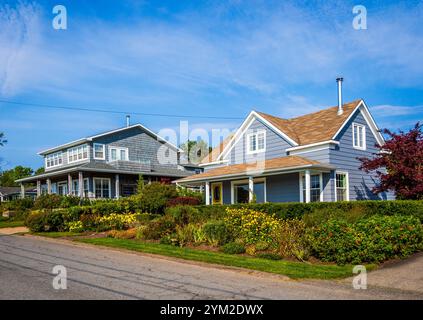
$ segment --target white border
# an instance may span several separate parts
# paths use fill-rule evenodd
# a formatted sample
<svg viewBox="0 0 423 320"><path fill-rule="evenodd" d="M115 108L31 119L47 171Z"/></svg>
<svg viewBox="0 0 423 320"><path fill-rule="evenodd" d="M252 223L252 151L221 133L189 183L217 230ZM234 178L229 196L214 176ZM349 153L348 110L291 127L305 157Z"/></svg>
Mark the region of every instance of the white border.
<svg viewBox="0 0 423 320"><path fill-rule="evenodd" d="M346 188L346 198L348 198L344 201L350 201L350 197L349 186L350 186L349 179L349 175L348 171L336 170L335 169L334 182L334 198L335 202L338 201L337 196L336 178L336 174L345 174L346 176L347 185Z"/></svg>
<svg viewBox="0 0 423 320"><path fill-rule="evenodd" d="M248 155L262 153L266 151L266 130L261 129L254 132L248 133L246 136L246 150ZM260 134L263 133L264 135L264 145L263 149L258 149L258 135ZM256 145L257 149L253 151L250 150L250 139L252 136L256 136Z"/></svg>
<svg viewBox="0 0 423 320"><path fill-rule="evenodd" d="M362 150L366 150L366 126L362 124L354 122L352 124L352 136L353 148L355 149ZM363 141L363 147L357 146L356 147L355 134L355 127L359 127L363 128L361 138Z"/></svg>
<svg viewBox="0 0 423 320"><path fill-rule="evenodd" d="M129 151L127 147L109 146L108 145L108 149L109 157L108 162L119 161L129 161ZM112 160L111 157L111 153L112 149L117 149L117 155L119 150L119 155L120 157L120 152L121 150L125 150L126 152L126 158L124 159L120 159Z"/></svg>
<svg viewBox="0 0 423 320"><path fill-rule="evenodd" d="M311 190L311 176L314 175L319 175L320 193L319 198L320 196L320 202L324 202L324 196L323 191L324 193L323 182L323 173L321 172L310 172L310 192ZM303 187L302 178L305 174L304 172L299 172L299 176L300 202L303 203L304 201L303 191ZM311 193L310 196L310 203L312 202L311 199Z"/></svg>
<svg viewBox="0 0 423 320"><path fill-rule="evenodd" d="M249 179L244 179L240 180L237 180L231 181L231 204L235 204L235 191L234 189L235 185L243 184L247 184L249 183ZM259 183L263 182L264 184L264 203L268 202L267 201L267 182L266 177L262 177L264 178L255 178L253 179L254 183Z"/></svg>
<svg viewBox="0 0 423 320"><path fill-rule="evenodd" d="M111 178L95 177L93 177L93 189L94 197L98 199L112 199L111 181ZM95 181L97 178L97 180L99 179L104 180L108 180L109 190L109 198L104 198L103 196L99 198L96 197L96 185ZM100 192L103 193L103 191Z"/></svg>
<svg viewBox="0 0 423 320"><path fill-rule="evenodd" d="M106 149L105 144L99 143L93 143L93 159L98 160L105 160L106 158ZM96 157L96 149L95 151L96 146L102 146L103 152L103 157Z"/></svg>

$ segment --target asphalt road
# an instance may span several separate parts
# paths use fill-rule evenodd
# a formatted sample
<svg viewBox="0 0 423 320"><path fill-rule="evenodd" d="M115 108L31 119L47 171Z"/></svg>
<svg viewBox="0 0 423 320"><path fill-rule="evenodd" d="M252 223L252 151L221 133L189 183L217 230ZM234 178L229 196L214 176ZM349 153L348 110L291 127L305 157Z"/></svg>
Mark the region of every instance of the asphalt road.
<svg viewBox="0 0 423 320"><path fill-rule="evenodd" d="M0 235L0 299L179 299L423 299L423 294L418 292L376 287L369 285L367 290L354 290L349 281L296 281L277 276L234 269L230 269L184 262L117 250L48 239L14 235ZM53 280L55 276L52 272L54 265L64 265L67 271L67 289L58 290L53 288Z"/></svg>

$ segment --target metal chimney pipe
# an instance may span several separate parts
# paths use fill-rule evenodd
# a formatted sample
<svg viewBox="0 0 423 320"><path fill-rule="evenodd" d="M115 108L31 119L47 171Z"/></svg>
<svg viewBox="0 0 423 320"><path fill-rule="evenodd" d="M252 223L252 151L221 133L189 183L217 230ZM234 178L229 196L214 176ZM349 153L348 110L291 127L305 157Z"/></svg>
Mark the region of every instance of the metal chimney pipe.
<svg viewBox="0 0 423 320"><path fill-rule="evenodd" d="M130 115L126 115L126 126L129 127L130 125Z"/></svg>
<svg viewBox="0 0 423 320"><path fill-rule="evenodd" d="M342 77L338 77L336 80L338 85L338 110L337 114L340 115L344 114L343 113L343 109L342 94L342 85L343 79Z"/></svg>

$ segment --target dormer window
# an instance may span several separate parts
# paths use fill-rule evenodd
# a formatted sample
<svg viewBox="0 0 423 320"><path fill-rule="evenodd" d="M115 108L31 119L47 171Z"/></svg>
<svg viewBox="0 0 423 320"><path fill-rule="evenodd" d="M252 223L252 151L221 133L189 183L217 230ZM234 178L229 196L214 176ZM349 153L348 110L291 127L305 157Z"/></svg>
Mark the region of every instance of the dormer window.
<svg viewBox="0 0 423 320"><path fill-rule="evenodd" d="M265 150L265 144L266 132L263 130L257 132L248 134L247 137L247 152L250 154L262 152L266 151Z"/></svg>
<svg viewBox="0 0 423 320"><path fill-rule="evenodd" d="M352 131L353 137L353 147L357 149L364 150L366 149L366 139L365 126L360 124L355 123L354 122L352 126L353 128L353 133Z"/></svg>
<svg viewBox="0 0 423 320"><path fill-rule="evenodd" d="M94 159L99 160L105 160L105 145L103 144L94 143L93 145L94 153Z"/></svg>
<svg viewBox="0 0 423 320"><path fill-rule="evenodd" d="M71 163L88 159L88 146L86 145L80 145L82 146L78 146L68 149L68 163Z"/></svg>
<svg viewBox="0 0 423 320"><path fill-rule="evenodd" d="M62 152L55 152L57 153L50 154L45 157L45 164L46 168L49 168L62 165L63 161L63 156Z"/></svg>

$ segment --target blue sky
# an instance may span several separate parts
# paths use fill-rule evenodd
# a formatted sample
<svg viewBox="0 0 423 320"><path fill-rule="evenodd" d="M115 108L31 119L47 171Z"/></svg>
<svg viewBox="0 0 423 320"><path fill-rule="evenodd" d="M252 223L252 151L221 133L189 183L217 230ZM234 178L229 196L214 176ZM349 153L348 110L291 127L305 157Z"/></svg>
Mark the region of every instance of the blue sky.
<svg viewBox="0 0 423 320"><path fill-rule="evenodd" d="M49 105L70 106L139 112L242 118L252 109L288 118L337 104L336 76L344 76L344 102L363 97L379 125L393 130L406 129L423 118L423 1L394 2L388 1L162 1L6 1L0 3L0 100ZM42 158L35 153L43 149L124 125L124 115L52 109L0 103L0 130L7 136L8 144L0 149L1 167L5 169L19 165L42 167ZM132 115L131 122L140 122L157 132L165 128L178 129L180 120L189 120L189 129L233 129L242 121L233 119L179 118ZM68 30L52 29L52 8L58 4L67 6ZM367 30L355 30L352 26L353 17L352 8L359 3L367 8Z"/></svg>

